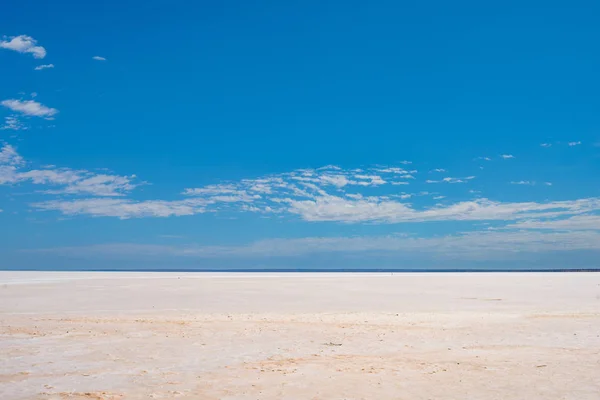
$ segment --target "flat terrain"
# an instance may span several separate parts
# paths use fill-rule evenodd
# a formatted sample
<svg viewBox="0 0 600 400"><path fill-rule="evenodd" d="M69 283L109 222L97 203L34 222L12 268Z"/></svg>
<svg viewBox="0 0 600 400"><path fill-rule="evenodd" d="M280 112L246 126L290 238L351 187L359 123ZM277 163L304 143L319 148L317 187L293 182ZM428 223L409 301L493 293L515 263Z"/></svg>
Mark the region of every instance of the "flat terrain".
<svg viewBox="0 0 600 400"><path fill-rule="evenodd" d="M116 273L0 272L0 399L263 399L524 399L551 399L600 400L600 273L500 273L348 274Z"/></svg>

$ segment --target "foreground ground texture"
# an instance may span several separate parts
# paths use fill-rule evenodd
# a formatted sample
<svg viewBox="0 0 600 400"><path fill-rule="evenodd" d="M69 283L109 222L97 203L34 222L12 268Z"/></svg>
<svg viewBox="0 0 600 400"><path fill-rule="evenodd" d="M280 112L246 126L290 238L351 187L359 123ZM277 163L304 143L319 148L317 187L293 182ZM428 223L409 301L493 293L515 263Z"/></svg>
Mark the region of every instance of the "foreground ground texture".
<svg viewBox="0 0 600 400"><path fill-rule="evenodd" d="M358 274L285 274L0 272L0 400L38 399L352 399L600 399L600 273Z"/></svg>

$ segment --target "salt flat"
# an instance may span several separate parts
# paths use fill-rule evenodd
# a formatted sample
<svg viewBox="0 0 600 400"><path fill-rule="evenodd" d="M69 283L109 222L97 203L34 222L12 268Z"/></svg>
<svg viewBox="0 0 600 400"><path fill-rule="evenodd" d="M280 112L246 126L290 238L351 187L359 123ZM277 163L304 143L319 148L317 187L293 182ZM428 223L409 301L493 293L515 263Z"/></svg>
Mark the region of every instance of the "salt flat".
<svg viewBox="0 0 600 400"><path fill-rule="evenodd" d="M600 399L600 273L464 273L356 274L128 273L0 272L0 399L344 399Z"/></svg>

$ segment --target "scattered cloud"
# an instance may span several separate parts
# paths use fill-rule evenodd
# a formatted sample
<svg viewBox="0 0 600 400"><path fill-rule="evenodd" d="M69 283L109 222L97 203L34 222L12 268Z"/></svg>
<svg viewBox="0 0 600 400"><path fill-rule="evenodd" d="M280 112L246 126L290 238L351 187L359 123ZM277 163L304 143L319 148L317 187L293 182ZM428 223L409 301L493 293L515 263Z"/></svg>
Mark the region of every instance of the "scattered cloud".
<svg viewBox="0 0 600 400"><path fill-rule="evenodd" d="M442 173L447 171L444 169L439 168L435 169L429 172L435 172Z"/></svg>
<svg viewBox="0 0 600 400"><path fill-rule="evenodd" d="M58 110L51 108L45 106L40 103L33 100L23 100L10 99L6 100L3 100L0 104L8 108L13 111L22 113L23 115L41 117L48 119L52 119L58 112Z"/></svg>
<svg viewBox="0 0 600 400"><path fill-rule="evenodd" d="M45 65L40 65L35 67L34 70L37 70L50 69L55 67L54 64L43 64Z"/></svg>
<svg viewBox="0 0 600 400"><path fill-rule="evenodd" d="M574 142L570 142L569 141L568 146L572 147L577 146L582 144L582 142L580 141L572 141Z"/></svg>
<svg viewBox="0 0 600 400"><path fill-rule="evenodd" d="M0 127L0 130L14 130L16 131L21 130L25 130L27 129L16 116L7 116L6 118L5 116L5 121L4 125Z"/></svg>
<svg viewBox="0 0 600 400"><path fill-rule="evenodd" d="M545 182L544 184L547 186L551 186L554 185L550 182Z"/></svg>
<svg viewBox="0 0 600 400"><path fill-rule="evenodd" d="M477 157L475 160L491 161L491 158L490 157L480 156L481 157Z"/></svg>
<svg viewBox="0 0 600 400"><path fill-rule="evenodd" d="M44 47L37 45L37 41L31 37L26 35L21 35L13 37L5 38L0 42L0 48L11 50L21 53L28 53L32 54L34 58L43 59L46 55L46 51Z"/></svg>
<svg viewBox="0 0 600 400"><path fill-rule="evenodd" d="M539 145L542 147L547 148L548 148L552 146L552 144L550 143L543 143Z"/></svg>
<svg viewBox="0 0 600 400"><path fill-rule="evenodd" d="M313 222L325 221L349 224L360 223L392 224L433 221L496 221L503 224L514 224L534 220L560 220L600 212L600 198L592 198L547 202L499 202L484 198L426 206L415 206L409 202L416 194L394 192L394 186L405 171L399 174L394 166L357 169L344 169L333 166L316 169L303 169L260 177L183 189L183 199L167 200L136 200L124 197L139 185L135 176L123 176L50 166L44 168L26 169L27 164L11 145L5 145L0 152L0 183L11 184L27 183L45 186L42 193L61 196L47 201L38 201L31 204L33 209L44 211L57 211L65 215L84 215L122 218L165 217L221 212L250 213L300 219ZM460 178L447 177L435 183L465 183L476 177L469 176ZM432 195L436 201L446 197L438 193L421 192L417 195ZM521 181L514 184L532 184L528 181Z"/></svg>
<svg viewBox="0 0 600 400"><path fill-rule="evenodd" d="M105 196L123 196L137 187L140 183L134 183L135 175L123 176L104 174L98 174L84 170L74 170L67 168L59 168L51 165L41 169L25 169L26 164L23 159L11 145L4 145L0 151L0 184L9 184L28 183L49 186L43 193L50 194L59 194Z"/></svg>
<svg viewBox="0 0 600 400"><path fill-rule="evenodd" d="M92 59L98 61L106 61L106 58L99 56L93 56Z"/></svg>
<svg viewBox="0 0 600 400"><path fill-rule="evenodd" d="M512 155L510 154L504 154L500 156L504 159L511 159L516 158Z"/></svg>

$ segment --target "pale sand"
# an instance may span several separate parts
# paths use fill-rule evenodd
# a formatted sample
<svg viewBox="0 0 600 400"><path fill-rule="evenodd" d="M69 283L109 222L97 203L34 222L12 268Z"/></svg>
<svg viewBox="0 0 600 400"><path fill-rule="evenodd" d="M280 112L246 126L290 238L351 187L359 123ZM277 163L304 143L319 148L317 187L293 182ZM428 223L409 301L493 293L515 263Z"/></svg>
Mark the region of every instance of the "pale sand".
<svg viewBox="0 0 600 400"><path fill-rule="evenodd" d="M0 272L0 400L35 399L340 399L507 399L600 399L600 274L586 273L393 274L227 274L205 273L86 273Z"/></svg>

